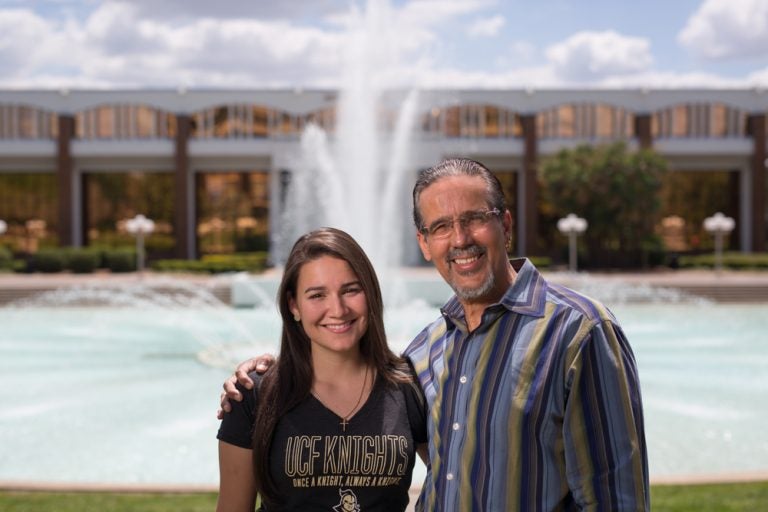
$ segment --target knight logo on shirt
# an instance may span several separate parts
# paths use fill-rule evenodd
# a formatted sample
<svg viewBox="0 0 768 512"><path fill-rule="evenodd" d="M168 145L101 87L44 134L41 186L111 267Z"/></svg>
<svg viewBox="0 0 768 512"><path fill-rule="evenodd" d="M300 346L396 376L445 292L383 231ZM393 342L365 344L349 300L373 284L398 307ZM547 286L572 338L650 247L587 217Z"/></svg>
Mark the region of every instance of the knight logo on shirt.
<svg viewBox="0 0 768 512"><path fill-rule="evenodd" d="M351 489L341 489L340 487L339 491L340 499L339 504L333 507L334 512L360 512L361 509L356 496Z"/></svg>

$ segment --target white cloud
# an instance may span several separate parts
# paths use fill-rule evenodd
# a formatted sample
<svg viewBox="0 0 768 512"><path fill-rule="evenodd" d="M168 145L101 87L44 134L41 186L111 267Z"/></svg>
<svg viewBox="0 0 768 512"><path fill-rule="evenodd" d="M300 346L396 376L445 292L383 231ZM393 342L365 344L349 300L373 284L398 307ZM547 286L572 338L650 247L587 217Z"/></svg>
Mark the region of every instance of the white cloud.
<svg viewBox="0 0 768 512"><path fill-rule="evenodd" d="M1 72L0 84L17 87L62 87L66 86L159 87L189 86L258 87L309 85L323 82L327 87L329 77L335 75L341 63L342 33L304 27L279 20L270 21L202 18L181 23L171 23L141 18L136 7L120 2L107 2L97 7L85 20L54 24L29 11L0 11L0 68L6 65L15 72ZM57 68L68 72L57 73Z"/></svg>
<svg viewBox="0 0 768 512"><path fill-rule="evenodd" d="M0 10L0 75L8 76L22 74L32 68L37 59L38 41L39 35L47 33L50 29L49 23L31 12L19 9Z"/></svg>
<svg viewBox="0 0 768 512"><path fill-rule="evenodd" d="M710 73L686 73L664 72L650 70L644 72L602 77L586 84L582 82L564 80L551 65L540 66L520 67L500 72L469 72L453 69L422 70L421 79L425 87L437 89L445 88L490 89L500 88L539 89L566 87L582 87L586 85L592 88L630 88L634 89L649 88L729 88L755 86L761 85L768 88L768 68L761 74L757 73L747 81L740 79L729 79Z"/></svg>
<svg viewBox="0 0 768 512"><path fill-rule="evenodd" d="M620 88L727 88L744 87L748 85L741 79L730 79L711 73L697 72L683 73L652 70L640 73L605 77L601 80L591 85L595 87Z"/></svg>
<svg viewBox="0 0 768 512"><path fill-rule="evenodd" d="M755 87L759 87L764 89L768 88L768 67L764 68L764 69L756 71L752 73L747 76L746 81L749 86Z"/></svg>
<svg viewBox="0 0 768 512"><path fill-rule="evenodd" d="M402 17L416 23L421 26L429 28L435 28L447 22L479 11L487 7L492 4L492 0L453 0L449 1L441 0L414 0L404 4L401 9Z"/></svg>
<svg viewBox="0 0 768 512"><path fill-rule="evenodd" d="M71 20L55 21L46 19L27 9L0 9L0 84L15 87L36 86L57 87L61 78L79 74L81 63L88 60L89 54L82 44L82 28L73 26ZM46 83L40 77L44 75L51 81Z"/></svg>
<svg viewBox="0 0 768 512"><path fill-rule="evenodd" d="M169 0L153 11L153 0L51 0L70 7L71 13L0 7L0 87L34 88L137 87L339 87L346 78L341 74L350 52L360 52L369 62L361 71L364 78L395 87L421 86L431 88L503 88L591 86L598 87L739 87L768 84L768 68L737 79L725 79L715 74L662 72L654 69L649 41L612 32L580 32L546 49L545 58L542 50L525 41L489 46L488 52L495 69L465 71L477 66L452 59L451 52L467 43L467 32L487 36L500 33L509 18L490 10L493 0L372 0L364 10L365 0L295 0L298 11L291 19L284 2L229 2L218 12L215 4L201 0ZM768 35L768 28L758 30L756 21L750 33ZM307 13L319 14L310 21Z"/></svg>
<svg viewBox="0 0 768 512"><path fill-rule="evenodd" d="M649 69L653 62L649 42L645 39L621 35L613 31L602 32L578 32L564 41L548 48L546 54L549 61L554 67L557 75L570 82L588 82L602 79L609 76L636 73Z"/></svg>
<svg viewBox="0 0 768 512"><path fill-rule="evenodd" d="M222 7L202 0L169 0L153 10L154 0L107 0L95 3L62 21L59 12L46 18L30 9L0 10L0 71L0 86L25 87L207 87L338 87L343 79L341 72L350 51L372 51L379 68L371 66L377 80L400 87L416 85L434 69L434 54L440 54L439 32L489 6L489 0L414 0L396 5L386 0L358 1L350 5L346 0L299 0L293 19L286 19L288 10L261 2L230 2ZM310 22L306 13L320 11L324 17ZM362 34L372 31L380 36L379 44Z"/></svg>
<svg viewBox="0 0 768 512"><path fill-rule="evenodd" d="M474 71L466 71L453 68L423 69L419 70L418 81L424 88L439 89L471 88L480 89L520 88L537 87L555 87L562 84L561 80L552 73L551 67L545 66L535 66L531 67L521 67L510 69L500 72Z"/></svg>
<svg viewBox="0 0 768 512"><path fill-rule="evenodd" d="M472 37L492 37L496 36L506 23L506 21L504 17L500 15L476 20L467 30L468 35Z"/></svg>
<svg viewBox="0 0 768 512"><path fill-rule="evenodd" d="M120 2L107 2L95 10L86 20L83 28L87 43L97 50L106 54L114 54L127 55L153 52L158 53L167 50L169 43L169 34L162 26L155 22L141 19L135 7L129 4Z"/></svg>
<svg viewBox="0 0 768 512"><path fill-rule="evenodd" d="M678 36L678 41L697 55L710 59L718 59L748 57L766 57L768 53L768 0L706 0L692 16Z"/></svg>
<svg viewBox="0 0 768 512"><path fill-rule="evenodd" d="M162 20L166 21L202 18L221 19L297 19L323 15L347 8L347 3L339 0L304 0L274 1L252 0L248 1L238 0L130 0L109 0L104 4L113 3L126 3L135 8L142 18Z"/></svg>

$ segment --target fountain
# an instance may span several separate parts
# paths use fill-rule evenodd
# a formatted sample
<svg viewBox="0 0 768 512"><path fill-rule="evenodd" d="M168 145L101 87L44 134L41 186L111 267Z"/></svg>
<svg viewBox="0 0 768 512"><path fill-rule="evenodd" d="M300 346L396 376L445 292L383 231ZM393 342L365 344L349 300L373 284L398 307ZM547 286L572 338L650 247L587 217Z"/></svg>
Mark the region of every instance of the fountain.
<svg viewBox="0 0 768 512"><path fill-rule="evenodd" d="M265 295L263 306L235 309L220 302L209 287L174 279L149 276L134 284L81 286L52 292L0 309L0 473L0 482L53 482L91 484L118 484L215 485L217 478L215 431L218 424L214 416L221 384L236 362L257 353L277 351L281 319ZM661 477L761 471L768 469L768 447L763 434L768 411L757 407L768 388L768 348L763 341L767 325L763 306L694 304L673 297L662 303L608 303L621 322L635 352L643 388L651 477ZM437 307L424 301L403 307L387 307L384 314L390 343L396 352L402 350L413 335L439 314ZM422 468L413 482L424 476Z"/></svg>
<svg viewBox="0 0 768 512"><path fill-rule="evenodd" d="M419 95L415 89L401 96L388 90L388 74L396 58L386 50L395 46L389 5L384 0L369 1L367 11L350 23L350 32L341 92L338 103L335 136L331 137L318 126L310 123L301 138L301 156L295 160L280 224L282 228L274 257L278 264L284 261L291 246L298 236L316 227L331 226L345 230L357 240L381 273L403 264L403 233L408 224L410 208L410 184L415 178L415 171L409 159L417 111ZM378 114L391 106L393 100L400 100L393 132L386 130Z"/></svg>

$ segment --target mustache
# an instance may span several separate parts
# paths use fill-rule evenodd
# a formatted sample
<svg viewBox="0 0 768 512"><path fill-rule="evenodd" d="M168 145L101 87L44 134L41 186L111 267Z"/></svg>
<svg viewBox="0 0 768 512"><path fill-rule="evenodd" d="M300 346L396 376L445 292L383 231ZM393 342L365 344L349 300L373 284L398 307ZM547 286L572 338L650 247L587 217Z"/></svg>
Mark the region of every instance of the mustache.
<svg viewBox="0 0 768 512"><path fill-rule="evenodd" d="M446 260L449 261L458 258L465 258L483 255L486 249L478 245L472 245L467 247L462 248L450 249L446 256Z"/></svg>

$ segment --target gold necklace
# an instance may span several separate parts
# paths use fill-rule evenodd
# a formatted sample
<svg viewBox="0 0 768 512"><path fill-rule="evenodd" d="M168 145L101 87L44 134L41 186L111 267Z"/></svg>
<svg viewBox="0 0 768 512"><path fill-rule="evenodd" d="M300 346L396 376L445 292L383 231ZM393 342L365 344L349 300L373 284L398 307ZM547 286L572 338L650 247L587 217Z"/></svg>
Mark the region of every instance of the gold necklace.
<svg viewBox="0 0 768 512"><path fill-rule="evenodd" d="M312 395L327 409L337 415L341 419L340 424L344 433L346 431L346 427L349 423L349 419L355 412L360 404L362 400L367 383L367 378L369 370L369 366L367 364L364 376L364 380L362 385L360 394L355 405L345 416L341 416L336 413L323 402L320 398L316 392L312 391Z"/></svg>

